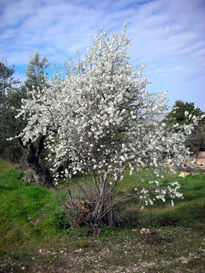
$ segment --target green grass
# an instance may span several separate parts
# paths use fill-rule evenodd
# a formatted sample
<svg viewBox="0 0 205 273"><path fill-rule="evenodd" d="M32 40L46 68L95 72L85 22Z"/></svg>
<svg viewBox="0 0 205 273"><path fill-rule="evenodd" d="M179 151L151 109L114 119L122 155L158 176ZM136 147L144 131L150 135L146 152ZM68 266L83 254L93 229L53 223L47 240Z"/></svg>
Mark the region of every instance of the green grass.
<svg viewBox="0 0 205 273"><path fill-rule="evenodd" d="M10 162L0 159L0 173L6 172L7 171L13 168L13 166Z"/></svg>
<svg viewBox="0 0 205 273"><path fill-rule="evenodd" d="M28 184L20 179L20 173L15 170L10 170L0 175L0 198L1 202L0 211L0 244L7 247L27 243L32 237L32 240L37 242L43 238L45 241L49 239L54 235L61 232L60 222L63 216L63 213L60 209L60 200L56 193L52 191L34 184Z"/></svg>
<svg viewBox="0 0 205 273"><path fill-rule="evenodd" d="M68 264L72 264L71 272L92 272L97 263L92 261L92 257L103 263L103 267L106 271L113 266L111 272L115 272L115 266L127 267L132 266L139 261L146 263L161 259L167 260L167 265L158 263L152 268L152 272L174 272L175 268L179 268L178 272L187 272L191 265L197 273L203 271L205 265L202 258L202 251L205 233L205 176L201 173L197 175L190 175L184 178L173 176L166 177L164 184L176 180L181 184L184 200L177 200L174 207L159 203L155 206L141 211L137 198L122 201L119 205L120 213L127 224L122 228L103 227L99 236L89 234L89 229L85 227L70 229L65 214L62 209L58 192L44 188L33 183L27 183L21 179L21 173L14 169L12 165L0 159L0 272L22 272L22 264L26 266L26 272L57 272L60 266L67 268ZM124 179L120 181L118 189L121 194L133 192L133 188L142 185L136 176L131 176L126 172ZM156 234L151 237L146 237L139 232L142 227L150 228ZM179 263L180 256L189 257L189 253L195 253L196 258L188 258L187 264ZM89 177L76 177L72 180L74 184L80 180L84 179L91 181ZM148 186L148 179L144 170L140 175L145 178L144 184ZM76 249L82 249L82 253L73 254ZM45 255L39 254L39 250L45 251ZM61 255L62 251L66 253L65 257ZM149 269L141 270L149 273ZM46 265L51 264L51 269ZM2 270L1 264L5 264ZM98 272L104 272L97 268Z"/></svg>
<svg viewBox="0 0 205 273"><path fill-rule="evenodd" d="M124 207L123 216L127 218L130 222L135 222L136 217L138 219L137 223L150 226L173 225L179 224L180 225L190 226L201 229L205 230L205 175L194 175L190 174L184 178L178 177L178 174L167 177L163 182L165 184L176 181L180 183L181 187L180 192L182 192L184 196L184 199L175 199L175 206L173 207L166 203L158 202L155 206L147 208L141 212L139 203L137 198L127 202ZM120 183L119 190L123 192L128 192L132 191L134 187L141 186L143 182L136 182L137 177L133 176L129 176L127 172L125 177ZM143 183L145 186L149 186L148 181L145 176L145 178Z"/></svg>

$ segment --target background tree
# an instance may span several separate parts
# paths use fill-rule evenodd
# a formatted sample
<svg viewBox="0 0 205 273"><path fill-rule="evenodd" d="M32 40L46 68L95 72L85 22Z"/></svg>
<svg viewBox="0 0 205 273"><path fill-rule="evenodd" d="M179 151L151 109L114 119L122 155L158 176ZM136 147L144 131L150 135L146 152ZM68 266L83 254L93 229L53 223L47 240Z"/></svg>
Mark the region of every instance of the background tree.
<svg viewBox="0 0 205 273"><path fill-rule="evenodd" d="M200 151L205 151L205 116L199 123L195 128L192 133L187 142L187 145L196 157L197 158Z"/></svg>
<svg viewBox="0 0 205 273"><path fill-rule="evenodd" d="M15 162L21 162L21 168L27 166L37 183L47 186L52 186L53 179L49 170L48 165L44 159L45 151L43 143L44 143L45 136L39 137L34 143L28 142L25 146L22 142L20 138L13 138L23 130L26 121L21 118L16 121L15 117L17 113L16 109L20 108L22 100L31 97L30 92L37 89L39 93L44 88L48 86L47 75L46 70L50 65L45 57L41 58L39 53L35 53L33 58L29 62L26 73L27 78L23 84L19 86L19 81L14 80L14 74L15 72L13 68L9 68L4 62L0 62L0 152L1 156ZM13 140L8 141L9 137Z"/></svg>
<svg viewBox="0 0 205 273"><path fill-rule="evenodd" d="M13 68L9 68L2 60L0 63L0 151L1 155L6 146L6 139L7 135L6 131L5 114L5 110L8 108L6 104L7 99L8 89L11 89L13 84L13 78L14 70Z"/></svg>
<svg viewBox="0 0 205 273"><path fill-rule="evenodd" d="M16 113L15 108L20 108L21 102L22 94L19 87L19 81L14 78L15 71L13 67L9 68L5 62L1 61L0 64L0 153L1 157L2 157L15 162L21 158L22 154L22 149L17 140L9 141L7 139L14 136L19 133L22 129L21 122L19 119L18 122L15 118Z"/></svg>
<svg viewBox="0 0 205 273"><path fill-rule="evenodd" d="M35 52L33 57L31 58L27 67L26 73L26 77L25 86L29 92L30 91L33 89L37 90L38 89L42 90L47 84L47 78L48 74L46 71L46 70L50 65L47 58L45 57L41 57L39 53L37 52Z"/></svg>
<svg viewBox="0 0 205 273"><path fill-rule="evenodd" d="M188 138L186 142L186 146L197 156L200 150L204 149L205 141L204 122L204 118L198 123L197 124L196 119L202 117L203 113L199 108L194 105L194 103L185 102L178 100L177 100L170 113L169 112L164 120L169 126L175 126L175 130L179 130L177 124L181 125L181 126L189 124L195 124L194 129Z"/></svg>
<svg viewBox="0 0 205 273"><path fill-rule="evenodd" d="M49 166L47 161L45 160L46 154L44 147L45 136L41 135L34 142L28 141L25 146L21 140L21 138L18 139L25 151L25 155L24 162L32 174L35 181L39 184L50 187L53 185L53 178L50 172ZM31 92L41 92L44 88L49 86L48 81L48 75L46 70L50 65L46 57L41 57L37 51L30 61L27 67L26 74L26 79L24 83L21 87L22 92L26 95L27 99L31 97ZM28 122L26 120L20 119L24 122Z"/></svg>
<svg viewBox="0 0 205 273"><path fill-rule="evenodd" d="M2 104L2 97L6 95L9 89L13 88L11 87L17 82L14 79L14 72L15 74L14 68L9 68L5 62L1 61L0 62L0 88L1 102Z"/></svg>
<svg viewBox="0 0 205 273"><path fill-rule="evenodd" d="M186 102L184 102L180 100L177 100L172 108L171 112L168 113L165 120L163 120L172 126L176 124L182 125L187 124L193 123L193 116L198 117L202 115L202 111L191 102L192 103Z"/></svg>

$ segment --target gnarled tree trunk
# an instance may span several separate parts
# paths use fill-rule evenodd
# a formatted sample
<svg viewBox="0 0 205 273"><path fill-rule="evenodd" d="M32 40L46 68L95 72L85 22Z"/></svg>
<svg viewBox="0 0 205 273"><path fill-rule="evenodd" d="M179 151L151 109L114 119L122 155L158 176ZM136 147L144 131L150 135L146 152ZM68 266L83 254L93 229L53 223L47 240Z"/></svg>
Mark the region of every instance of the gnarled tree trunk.
<svg viewBox="0 0 205 273"><path fill-rule="evenodd" d="M42 136L37 143L34 144L30 142L25 147L23 144L20 139L21 146L22 145L23 146L26 153L25 164L26 162L27 167L30 171L33 176L36 183L43 186L49 187L53 187L53 178L51 173L49 169L46 165L47 164L43 163L41 159L41 155L43 150L43 146L45 138L46 137Z"/></svg>

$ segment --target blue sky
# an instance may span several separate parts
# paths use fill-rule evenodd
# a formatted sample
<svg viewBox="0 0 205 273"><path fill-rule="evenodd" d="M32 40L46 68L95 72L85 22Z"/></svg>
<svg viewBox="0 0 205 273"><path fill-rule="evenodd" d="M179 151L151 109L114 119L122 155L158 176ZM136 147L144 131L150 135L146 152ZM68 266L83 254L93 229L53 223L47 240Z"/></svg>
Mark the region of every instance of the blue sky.
<svg viewBox="0 0 205 273"><path fill-rule="evenodd" d="M90 33L97 34L102 26L107 33L118 32L123 28L124 22L128 22L127 37L135 36L130 49L132 64L137 65L146 64L145 73L148 79L153 83L147 87L150 92L168 91L171 106L178 99L194 103L205 112L205 0L107 0L19 0L0 0L0 58L6 60L9 65L15 64L16 77L23 79L26 65L35 51L39 51L42 56L46 56L52 64L60 64L73 57L78 49L82 54L90 44Z"/></svg>

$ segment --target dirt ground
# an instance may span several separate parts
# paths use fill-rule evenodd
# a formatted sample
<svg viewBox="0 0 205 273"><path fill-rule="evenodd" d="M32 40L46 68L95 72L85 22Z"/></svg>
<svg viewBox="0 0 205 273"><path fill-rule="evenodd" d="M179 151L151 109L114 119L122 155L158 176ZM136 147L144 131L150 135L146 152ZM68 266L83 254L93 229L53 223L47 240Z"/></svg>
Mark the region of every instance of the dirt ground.
<svg viewBox="0 0 205 273"><path fill-rule="evenodd" d="M197 165L201 168L205 170L205 151L202 151L201 153L200 151L197 159Z"/></svg>
<svg viewBox="0 0 205 273"><path fill-rule="evenodd" d="M39 249L30 254L25 255L25 252L5 256L0 259L0 273L190 273L204 273L205 249L205 240L204 235L200 232L194 232L189 229L180 227L169 227L157 229L150 237L145 234L140 234L138 230L133 230L133 235L129 234L123 241L117 242L105 242L104 246L97 240L93 240L92 245L78 249L70 252L67 248L59 249Z"/></svg>

